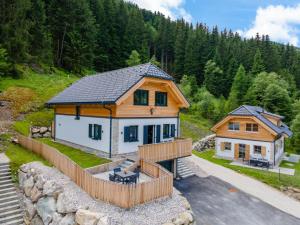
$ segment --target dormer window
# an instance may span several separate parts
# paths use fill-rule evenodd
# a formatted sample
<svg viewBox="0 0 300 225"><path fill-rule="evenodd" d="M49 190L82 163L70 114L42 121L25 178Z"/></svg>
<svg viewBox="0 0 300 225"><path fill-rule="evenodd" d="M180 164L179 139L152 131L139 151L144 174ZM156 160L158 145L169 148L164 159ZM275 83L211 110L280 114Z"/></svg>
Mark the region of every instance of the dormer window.
<svg viewBox="0 0 300 225"><path fill-rule="evenodd" d="M258 124L254 123L247 123L246 126L246 131L253 132L258 132Z"/></svg>
<svg viewBox="0 0 300 225"><path fill-rule="evenodd" d="M134 105L140 105L147 106L149 103L148 96L149 98L149 92L150 91L146 90L139 89L134 92Z"/></svg>
<svg viewBox="0 0 300 225"><path fill-rule="evenodd" d="M167 106L167 92L155 92L155 105L158 106Z"/></svg>
<svg viewBox="0 0 300 225"><path fill-rule="evenodd" d="M236 122L230 122L228 125L228 130L233 131L239 131L240 129L240 124Z"/></svg>

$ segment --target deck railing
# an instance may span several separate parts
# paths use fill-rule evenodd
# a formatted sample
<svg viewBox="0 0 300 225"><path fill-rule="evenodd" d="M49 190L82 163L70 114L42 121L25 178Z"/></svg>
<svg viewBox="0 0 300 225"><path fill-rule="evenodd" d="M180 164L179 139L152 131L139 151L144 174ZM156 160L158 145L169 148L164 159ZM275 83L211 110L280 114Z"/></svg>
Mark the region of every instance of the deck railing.
<svg viewBox="0 0 300 225"><path fill-rule="evenodd" d="M66 175L74 182L92 197L124 208L130 208L140 204L148 202L158 198L172 195L173 189L173 175L157 164L155 164L146 160L140 160L141 171L146 174L153 177L150 181L134 184L126 185L96 178L89 171L82 168L69 158L54 148L28 137L18 135L18 139L20 144L27 149L32 151L38 154L44 158ZM104 168L110 168L110 165L103 165L100 170Z"/></svg>
<svg viewBox="0 0 300 225"><path fill-rule="evenodd" d="M141 159L147 160L151 162L156 162L174 159L177 158L189 156L192 154L192 139L175 139L174 141L162 143L152 144L148 144L140 146L138 152L140 160Z"/></svg>

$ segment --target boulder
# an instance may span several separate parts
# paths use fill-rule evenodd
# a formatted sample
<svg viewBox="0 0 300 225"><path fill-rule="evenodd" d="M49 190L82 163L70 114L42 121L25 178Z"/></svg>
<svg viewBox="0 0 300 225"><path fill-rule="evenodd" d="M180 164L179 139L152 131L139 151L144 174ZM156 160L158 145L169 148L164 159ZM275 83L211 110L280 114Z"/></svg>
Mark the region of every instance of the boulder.
<svg viewBox="0 0 300 225"><path fill-rule="evenodd" d="M26 196L29 197L31 195L31 191L34 185L34 181L32 176L29 177L29 178L24 181L23 185L23 189L24 191Z"/></svg>
<svg viewBox="0 0 300 225"><path fill-rule="evenodd" d="M183 203L185 209L190 210L191 208L191 206L189 202L184 198Z"/></svg>
<svg viewBox="0 0 300 225"><path fill-rule="evenodd" d="M35 186L40 190L42 190L44 185L46 181L46 179L43 175L40 175L36 176L36 181Z"/></svg>
<svg viewBox="0 0 300 225"><path fill-rule="evenodd" d="M55 199L52 197L45 197L47 198L42 198L37 202L36 207L38 214L41 217L44 224L44 225L48 225L51 222L55 212L56 212L56 206Z"/></svg>
<svg viewBox="0 0 300 225"><path fill-rule="evenodd" d="M58 196L58 195L63 192L63 188L58 184L54 181L53 180L49 180L45 182L43 186L43 195L51 196L55 198L56 200Z"/></svg>
<svg viewBox="0 0 300 225"><path fill-rule="evenodd" d="M32 138L41 138L43 136L39 133L34 133L33 135L32 133Z"/></svg>
<svg viewBox="0 0 300 225"><path fill-rule="evenodd" d="M34 217L36 214L36 209L32 202L28 199L26 198L24 201L24 220L29 222L26 223L26 224L30 224L29 223Z"/></svg>
<svg viewBox="0 0 300 225"><path fill-rule="evenodd" d="M48 131L48 127L41 127L39 130L40 133L43 134L47 132Z"/></svg>
<svg viewBox="0 0 300 225"><path fill-rule="evenodd" d="M298 193L300 193L300 189L293 187L291 188L293 192Z"/></svg>
<svg viewBox="0 0 300 225"><path fill-rule="evenodd" d="M111 223L110 217L106 216L102 217L101 217L98 222L97 225L110 225Z"/></svg>
<svg viewBox="0 0 300 225"><path fill-rule="evenodd" d="M193 222L194 220L192 214L189 212L184 212L180 214L179 217L180 218L185 222L183 223L187 225Z"/></svg>
<svg viewBox="0 0 300 225"><path fill-rule="evenodd" d="M60 221L62 220L63 216L62 215L58 213L54 213L52 218L52 222L48 225L60 225Z"/></svg>
<svg viewBox="0 0 300 225"><path fill-rule="evenodd" d="M98 213L92 212L87 210L79 209L76 213L75 219L76 217L76 222L80 225L97 225L98 222L101 217L104 217L104 215L100 213Z"/></svg>
<svg viewBox="0 0 300 225"><path fill-rule="evenodd" d="M37 202L40 197L42 197L42 193L36 186L35 184L33 188L32 188L30 197L32 201L33 202Z"/></svg>
<svg viewBox="0 0 300 225"><path fill-rule="evenodd" d="M44 225L43 221L42 220L39 216L36 215L32 220L30 224L31 225Z"/></svg>
<svg viewBox="0 0 300 225"><path fill-rule="evenodd" d="M73 213L68 213L70 214L65 214L67 215L63 217L59 224L60 225L74 225L75 223L75 217Z"/></svg>
<svg viewBox="0 0 300 225"><path fill-rule="evenodd" d="M19 185L22 189L23 188L25 180L27 179L27 174L24 172L20 170L18 171Z"/></svg>
<svg viewBox="0 0 300 225"><path fill-rule="evenodd" d="M60 213L75 213L79 208L79 207L78 203L73 200L72 196L69 196L66 192L59 194L57 201L57 211Z"/></svg>
<svg viewBox="0 0 300 225"><path fill-rule="evenodd" d="M47 132L43 134L43 137L47 138L51 137L51 132L47 131Z"/></svg>
<svg viewBox="0 0 300 225"><path fill-rule="evenodd" d="M39 133L40 132L39 128L36 127L32 127L31 129L31 133L34 134Z"/></svg>
<svg viewBox="0 0 300 225"><path fill-rule="evenodd" d="M300 193L294 193L292 196L296 199L300 201Z"/></svg>

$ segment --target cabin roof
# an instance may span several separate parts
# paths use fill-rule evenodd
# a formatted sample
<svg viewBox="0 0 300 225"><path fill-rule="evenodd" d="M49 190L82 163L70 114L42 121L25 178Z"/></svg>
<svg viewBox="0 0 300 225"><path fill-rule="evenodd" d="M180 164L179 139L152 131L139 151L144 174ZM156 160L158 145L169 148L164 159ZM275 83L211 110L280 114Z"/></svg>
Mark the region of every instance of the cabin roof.
<svg viewBox="0 0 300 225"><path fill-rule="evenodd" d="M123 95L136 84L145 77L150 77L162 79L167 80L173 80L172 76L171 76L156 66L150 63L135 66L106 72L84 77L73 84L47 102L48 105L65 104L86 104L90 103L107 104L113 104Z"/></svg>
<svg viewBox="0 0 300 225"><path fill-rule="evenodd" d="M286 135L290 137L293 133L292 132L286 124L282 123L281 124L280 126L277 126L268 119L261 114L265 114L282 119L285 117L275 114L271 113L260 107L256 106L243 105L241 106L228 114L228 115L247 116L254 116L258 119L263 123L269 127L274 131L279 134L285 133Z"/></svg>

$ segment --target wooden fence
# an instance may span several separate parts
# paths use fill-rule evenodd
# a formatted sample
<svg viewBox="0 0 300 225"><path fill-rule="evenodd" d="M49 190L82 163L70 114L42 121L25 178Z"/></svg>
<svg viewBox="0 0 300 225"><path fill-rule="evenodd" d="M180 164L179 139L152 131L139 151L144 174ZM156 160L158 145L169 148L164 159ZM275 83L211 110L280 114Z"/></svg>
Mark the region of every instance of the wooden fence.
<svg viewBox="0 0 300 225"><path fill-rule="evenodd" d="M147 160L151 162L156 162L168 160L182 157L189 156L192 154L192 139L175 139L174 141L162 143L152 144L148 144L140 146L139 147L139 158L142 159Z"/></svg>
<svg viewBox="0 0 300 225"><path fill-rule="evenodd" d="M130 208L140 204L145 203L164 196L171 196L173 191L173 175L159 165L143 160L140 161L142 172L153 177L154 178L149 181L136 184L125 185L97 178L87 171L83 169L77 164L54 148L28 137L18 135L18 139L20 144L27 149L32 151L40 155L69 177L80 187L91 196L97 199L125 208Z"/></svg>

